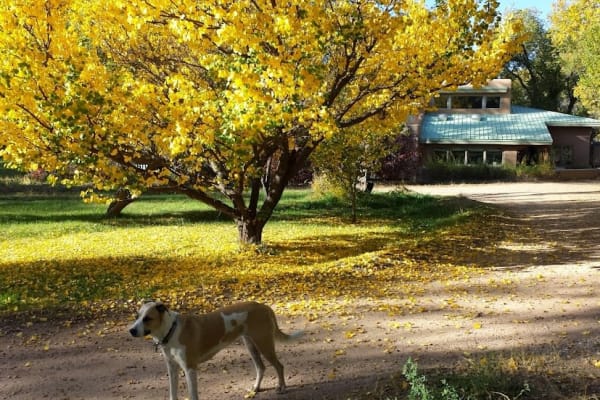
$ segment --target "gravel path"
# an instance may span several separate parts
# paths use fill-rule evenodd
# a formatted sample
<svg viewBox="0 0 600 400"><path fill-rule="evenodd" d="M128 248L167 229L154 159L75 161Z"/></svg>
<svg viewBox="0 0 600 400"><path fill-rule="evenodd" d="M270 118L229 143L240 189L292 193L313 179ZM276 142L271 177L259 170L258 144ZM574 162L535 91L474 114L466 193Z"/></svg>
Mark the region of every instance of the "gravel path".
<svg viewBox="0 0 600 400"><path fill-rule="evenodd" d="M451 367L479 355L508 351L527 355L533 373L553 375L582 375L586 393L600 396L600 369L594 365L600 358L600 293L600 182L560 183L410 186L409 190L445 196L462 196L503 207L516 218L531 224L540 239L533 243L510 243L493 250L516 256L508 257L502 267L473 278L429 285L418 299L392 297L381 302L381 312L372 312L372 302L346 304L319 319L279 318L283 331L306 329L307 335L296 343L279 346L280 359L285 366L289 390L288 395L276 396L274 371L268 367L262 391L256 399L347 399L354 392L377 390L379 383L398 373L409 356L418 361L420 367ZM149 341L131 338L125 329L129 320L106 320L71 324L40 320L23 325L12 325L9 320L0 323L0 399L166 399L168 382L163 361ZM242 399L253 380L253 367L242 345L234 345L203 365L199 377L200 397L204 399ZM414 312L390 313L384 309L394 306L405 307L409 302ZM544 371L536 371L534 363L545 363Z"/></svg>

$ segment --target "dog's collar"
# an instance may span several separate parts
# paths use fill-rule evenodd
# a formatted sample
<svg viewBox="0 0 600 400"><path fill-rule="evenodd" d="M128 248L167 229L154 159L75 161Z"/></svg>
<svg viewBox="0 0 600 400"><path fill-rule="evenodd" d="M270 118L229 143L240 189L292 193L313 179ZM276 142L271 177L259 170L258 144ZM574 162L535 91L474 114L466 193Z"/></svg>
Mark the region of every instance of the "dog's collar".
<svg viewBox="0 0 600 400"><path fill-rule="evenodd" d="M161 340L156 342L156 345L165 346L169 341L173 335L174 332L177 326L177 315L174 319L172 324L170 328L165 337Z"/></svg>

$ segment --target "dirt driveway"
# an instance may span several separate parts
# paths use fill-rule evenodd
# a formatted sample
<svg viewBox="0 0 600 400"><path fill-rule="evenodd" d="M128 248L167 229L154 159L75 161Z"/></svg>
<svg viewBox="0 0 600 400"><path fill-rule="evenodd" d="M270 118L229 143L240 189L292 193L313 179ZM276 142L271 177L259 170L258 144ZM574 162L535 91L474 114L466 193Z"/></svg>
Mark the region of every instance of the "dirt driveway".
<svg viewBox="0 0 600 400"><path fill-rule="evenodd" d="M586 181L584 182L540 183L467 184L408 186L409 189L420 193L444 196L464 196L480 202L496 205L508 210L517 217L539 229L547 240L555 240L573 252L573 263L580 265L587 265L591 267L600 267L600 181Z"/></svg>
<svg viewBox="0 0 600 400"><path fill-rule="evenodd" d="M271 368L267 369L263 392L257 394L256 399L353 399L352 393L374 390L392 374L398 373L409 356L418 361L420 367L452 367L460 363L481 361L494 354L503 354L515 369L525 369L543 381L545 377L555 377L552 384L578 378L579 393L594 398L600 395L600 219L600 183L555 183L428 186L408 187L417 192L451 196L460 195L507 209L514 219L530 222L537 239L533 242L513 241L491 249L499 254L513 254L515 258L506 258L500 267L474 277L430 285L417 298L407 299L397 297L381 300L381 311L373 312L373 302L345 304L340 310L318 319L280 318L280 324L285 331L304 329L308 332L297 344L279 346L280 357L285 366L289 392L283 396L276 395L274 374ZM167 399L167 378L163 362L149 341L130 338L125 330L128 320L109 319L76 324L39 320L21 325L4 324L0 329L0 399ZM202 366L199 381L201 399L242 399L254 378L250 360L241 346L233 346ZM413 312L389 313L389 306L405 307L409 304ZM548 394L554 390L549 382Z"/></svg>

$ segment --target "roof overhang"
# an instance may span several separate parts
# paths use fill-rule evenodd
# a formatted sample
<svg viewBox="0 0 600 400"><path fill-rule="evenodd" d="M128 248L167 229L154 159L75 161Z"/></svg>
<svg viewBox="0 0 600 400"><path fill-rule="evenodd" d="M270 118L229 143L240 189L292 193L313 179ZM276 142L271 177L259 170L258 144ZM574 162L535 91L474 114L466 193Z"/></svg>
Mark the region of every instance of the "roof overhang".
<svg viewBox="0 0 600 400"><path fill-rule="evenodd" d="M422 144L439 145L460 145L469 146L473 145L500 146L521 146L525 145L530 146L548 146L552 145L552 141L529 141L525 140L521 141L513 141L485 140L475 140L471 141L459 140L433 140L427 139L418 141Z"/></svg>
<svg viewBox="0 0 600 400"><path fill-rule="evenodd" d="M550 127L572 127L595 128L600 128L600 121L588 120L590 121L585 121L581 122L577 121L546 121L546 125Z"/></svg>

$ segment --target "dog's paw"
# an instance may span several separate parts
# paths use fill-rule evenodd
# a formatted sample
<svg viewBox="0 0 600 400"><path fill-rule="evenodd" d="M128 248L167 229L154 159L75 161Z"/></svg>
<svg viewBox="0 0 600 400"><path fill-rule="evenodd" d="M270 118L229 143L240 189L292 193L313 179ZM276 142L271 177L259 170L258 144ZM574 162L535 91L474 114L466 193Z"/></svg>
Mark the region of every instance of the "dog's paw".
<svg viewBox="0 0 600 400"><path fill-rule="evenodd" d="M286 389L288 389L284 386L279 386L276 391L277 394L284 394L286 393Z"/></svg>

